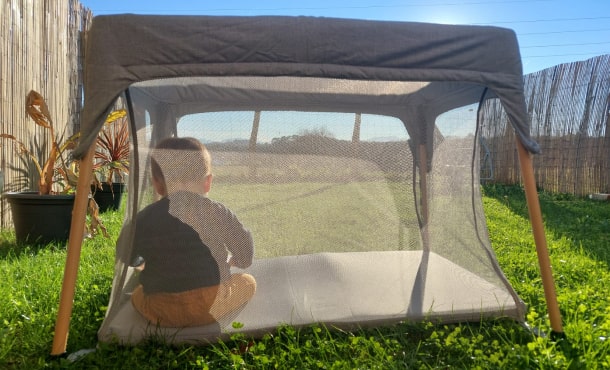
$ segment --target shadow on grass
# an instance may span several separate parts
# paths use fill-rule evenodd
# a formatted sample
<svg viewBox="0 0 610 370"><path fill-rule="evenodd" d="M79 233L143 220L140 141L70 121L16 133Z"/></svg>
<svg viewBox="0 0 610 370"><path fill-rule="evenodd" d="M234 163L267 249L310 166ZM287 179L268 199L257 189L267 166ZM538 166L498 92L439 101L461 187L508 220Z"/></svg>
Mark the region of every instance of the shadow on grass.
<svg viewBox="0 0 610 370"><path fill-rule="evenodd" d="M551 233L557 237L563 237L572 241L573 245L577 248L581 247L593 257L610 265L610 212L610 204L606 202L595 201L566 194L553 194L541 191L539 195L540 205L547 235ZM514 213L525 218L529 217L524 191L521 186L495 185L484 185L484 196L497 199L508 207Z"/></svg>
<svg viewBox="0 0 610 370"><path fill-rule="evenodd" d="M17 243L13 232L2 232L0 235L0 259L5 260L9 256L17 258L26 255L32 255L37 253L42 250L66 250L66 243L52 243L46 244L24 243Z"/></svg>

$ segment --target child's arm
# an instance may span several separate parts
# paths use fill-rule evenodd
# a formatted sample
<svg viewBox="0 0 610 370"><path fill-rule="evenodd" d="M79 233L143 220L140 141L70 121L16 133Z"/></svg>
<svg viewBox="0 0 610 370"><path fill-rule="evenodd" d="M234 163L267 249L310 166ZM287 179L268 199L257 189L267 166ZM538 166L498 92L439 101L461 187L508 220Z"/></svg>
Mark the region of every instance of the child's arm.
<svg viewBox="0 0 610 370"><path fill-rule="evenodd" d="M240 230L236 230L237 232L232 234L231 241L228 245L228 249L231 254L231 256L228 261L229 266L234 266L240 268L245 268L251 265L253 257L254 245L251 233L246 229L241 226Z"/></svg>
<svg viewBox="0 0 610 370"><path fill-rule="evenodd" d="M213 219L216 225L215 228L219 233L218 237L224 244L229 253L230 257L227 261L227 265L242 268L248 268L252 263L254 252L254 245L253 238L249 230L245 228L232 211L227 208L223 205L217 202L212 202L212 206L209 210L210 219Z"/></svg>

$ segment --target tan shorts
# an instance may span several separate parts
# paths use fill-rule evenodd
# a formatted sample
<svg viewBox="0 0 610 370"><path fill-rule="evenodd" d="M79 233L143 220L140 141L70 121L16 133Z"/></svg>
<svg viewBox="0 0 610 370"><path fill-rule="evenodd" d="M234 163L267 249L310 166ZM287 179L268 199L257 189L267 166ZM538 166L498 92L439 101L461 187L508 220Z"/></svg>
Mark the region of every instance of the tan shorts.
<svg viewBox="0 0 610 370"><path fill-rule="evenodd" d="M254 277L248 274L232 274L230 279L216 286L202 288L176 293L164 293L144 294L142 285L138 285L132 294L131 301L136 310L152 323L165 327L181 327L207 325L216 322L237 309L249 301L255 293L256 283Z"/></svg>

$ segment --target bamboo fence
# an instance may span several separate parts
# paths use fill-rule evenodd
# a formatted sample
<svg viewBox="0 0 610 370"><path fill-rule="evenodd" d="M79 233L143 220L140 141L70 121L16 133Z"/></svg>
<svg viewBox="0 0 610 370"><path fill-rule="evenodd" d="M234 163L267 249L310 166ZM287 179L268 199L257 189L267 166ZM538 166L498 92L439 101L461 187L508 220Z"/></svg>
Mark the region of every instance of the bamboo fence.
<svg viewBox="0 0 610 370"><path fill-rule="evenodd" d="M542 153L534 157L534 163L537 186L541 189L558 193L568 193L581 196L593 193L610 193L610 55L603 55L583 61L560 65L524 76L526 100L531 126L531 134L541 147ZM513 129L508 129L508 120L498 101L490 101L483 107L482 136L489 151L494 171L493 183L516 184L521 182Z"/></svg>
<svg viewBox="0 0 610 370"><path fill-rule="evenodd" d="M28 92L33 89L42 94L46 100L57 131L67 137L78 130L82 100L82 43L84 30L88 29L92 16L91 12L80 4L78 0L6 0L0 3L0 79L0 133L11 134L31 146L31 151L44 153L49 152L43 146L47 131L35 125L25 112L25 99ZM36 190L31 163L19 155L16 147L9 141L5 140L0 143L0 189L3 193L7 191ZM10 226L10 213L6 202L2 200L0 215L2 228Z"/></svg>

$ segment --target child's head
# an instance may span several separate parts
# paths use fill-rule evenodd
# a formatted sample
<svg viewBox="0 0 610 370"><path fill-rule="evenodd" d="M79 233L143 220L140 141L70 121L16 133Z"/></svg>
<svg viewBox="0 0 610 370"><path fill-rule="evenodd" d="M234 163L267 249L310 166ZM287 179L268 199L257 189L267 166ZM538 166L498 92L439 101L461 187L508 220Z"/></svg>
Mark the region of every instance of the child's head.
<svg viewBox="0 0 610 370"><path fill-rule="evenodd" d="M158 143L152 153L151 162L151 168L154 187L159 194L163 196L178 190L185 190L207 194L211 186L211 157L206 147L198 139L187 137L173 137L165 139Z"/></svg>

